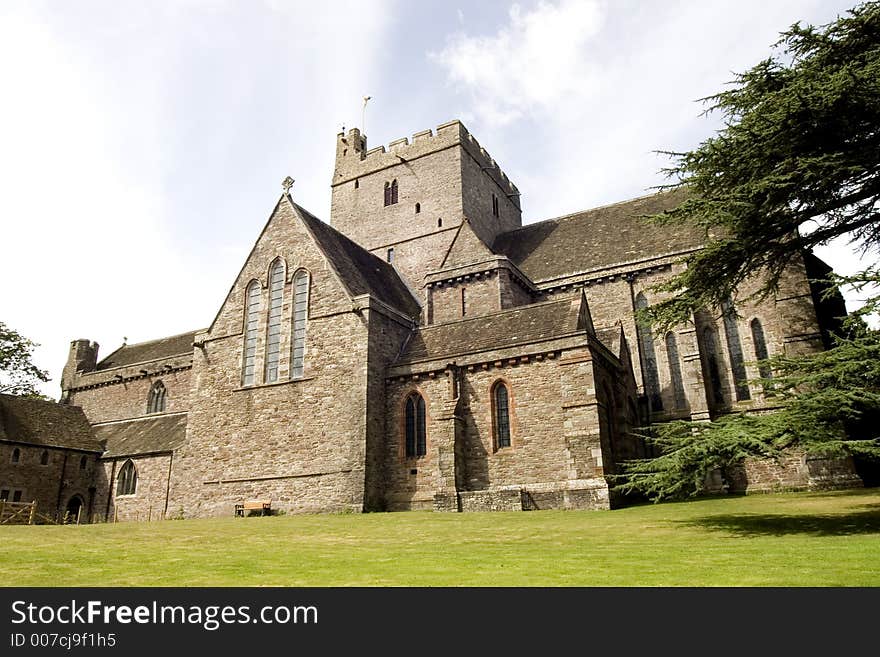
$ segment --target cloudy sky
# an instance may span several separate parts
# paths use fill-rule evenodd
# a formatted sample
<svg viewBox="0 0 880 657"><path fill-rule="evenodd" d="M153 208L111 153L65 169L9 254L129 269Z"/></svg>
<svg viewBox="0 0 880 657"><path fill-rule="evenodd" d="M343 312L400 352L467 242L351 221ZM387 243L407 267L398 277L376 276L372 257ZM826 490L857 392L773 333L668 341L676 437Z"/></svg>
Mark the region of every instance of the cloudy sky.
<svg viewBox="0 0 880 657"><path fill-rule="evenodd" d="M824 24L853 5L853 1L819 0L607 0L457 3L446 1L177 0L173 2L7 0L0 4L0 222L0 320L41 344L35 358L54 378L43 390L57 399L58 381L71 338L98 340L103 356L119 346L207 326L276 201L285 175L295 177L294 198L321 218L329 218L331 168L337 131L362 124L362 97L370 94L365 126L371 148L460 117L521 190L526 223L640 195L662 180L657 171L666 163L654 149L691 149L718 127L713 119L701 118L699 99L720 90L733 75L767 56L779 33L796 20ZM846 248L821 253L843 272L854 266Z"/></svg>

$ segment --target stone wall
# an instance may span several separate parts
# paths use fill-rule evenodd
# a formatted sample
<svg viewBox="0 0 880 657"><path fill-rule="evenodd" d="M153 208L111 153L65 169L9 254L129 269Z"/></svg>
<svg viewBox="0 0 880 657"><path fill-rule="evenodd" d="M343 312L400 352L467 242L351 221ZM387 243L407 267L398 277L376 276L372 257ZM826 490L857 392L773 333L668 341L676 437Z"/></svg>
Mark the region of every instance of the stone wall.
<svg viewBox="0 0 880 657"><path fill-rule="evenodd" d="M196 349L193 364L193 403L188 417L187 442L174 459L170 508L183 509L186 516L231 515L235 503L248 499L271 499L273 508L288 511L361 511L364 500L365 441L368 333L364 311L358 310L290 205L282 200L258 240L210 329L196 338L203 345ZM288 342L282 340L278 382L262 384L266 313L268 291L264 288L255 370L257 374L256 385L242 387L244 292L251 279L267 284L269 265L279 256L285 260L288 273L284 290L282 336L290 336L292 274L301 267L310 273L304 377L290 378Z"/></svg>
<svg viewBox="0 0 880 657"><path fill-rule="evenodd" d="M95 509L96 517L106 522L125 521L153 521L181 515L181 509L169 508L168 503L169 478L173 458L171 454L160 454L156 455L143 455L100 460L100 479L103 484L99 488ZM134 464L137 474L137 484L134 494L124 495L117 495L120 470L129 459Z"/></svg>
<svg viewBox="0 0 880 657"><path fill-rule="evenodd" d="M621 431L631 427L634 384L627 388L616 360L599 345L591 346L585 334L584 346L546 358L510 359L436 373L388 379L386 410L389 420L386 445L388 500L389 509L432 508L435 494L443 498L437 506L449 510L450 478L444 458L450 453L450 434L454 441L455 458L454 475L461 510L522 508L519 491L527 491L531 496L525 508L609 508L608 488L603 476L610 471L613 437L599 416L615 403L602 397L608 389L621 398L619 414L626 421L614 420ZM415 458L406 458L404 414L406 399L413 394L420 394L426 402L427 455ZM511 446L497 447L493 405L493 389L502 381L508 390ZM594 382L597 378L605 384L598 397Z"/></svg>
<svg viewBox="0 0 880 657"><path fill-rule="evenodd" d="M7 500L12 501L15 491L21 491L20 502L37 502L38 512L53 518L62 517L71 498L78 495L82 501L81 522L88 522L94 507L94 479L97 466L97 454L73 450L4 442L0 442L0 491L9 491ZM13 452L19 449L19 463L12 463ZM47 463L42 465L43 453L47 454Z"/></svg>
<svg viewBox="0 0 880 657"><path fill-rule="evenodd" d="M384 510L388 505L386 494L389 467L386 458L386 435L397 418L386 413L386 398L385 373L415 328L413 324L379 307L369 311L368 373L366 396L367 430L366 448L365 511Z"/></svg>
<svg viewBox="0 0 880 657"><path fill-rule="evenodd" d="M430 131L419 132L410 139L401 139L391 142L387 149L383 146L367 150L357 147L361 137L358 130L338 135L331 204L331 224L359 244L383 259L387 259L389 249L393 249L393 262L413 289L421 290L426 273L439 268L455 234L448 229L458 227L464 217L468 218L475 232L490 245L498 233L522 226L518 191L498 166L459 121L452 121L438 127L435 134ZM398 203L385 206L384 185L395 180L398 186ZM492 194L498 199L499 217L493 215Z"/></svg>
<svg viewBox="0 0 880 657"><path fill-rule="evenodd" d="M189 411L190 403L191 373L190 366L192 357L188 356L150 362L147 374L141 374L144 365L115 368L94 373L79 375L77 382L79 388L71 390L68 403L82 407L91 424L146 415L150 389L155 382L161 381L166 389L165 412ZM116 374L123 378L116 380Z"/></svg>

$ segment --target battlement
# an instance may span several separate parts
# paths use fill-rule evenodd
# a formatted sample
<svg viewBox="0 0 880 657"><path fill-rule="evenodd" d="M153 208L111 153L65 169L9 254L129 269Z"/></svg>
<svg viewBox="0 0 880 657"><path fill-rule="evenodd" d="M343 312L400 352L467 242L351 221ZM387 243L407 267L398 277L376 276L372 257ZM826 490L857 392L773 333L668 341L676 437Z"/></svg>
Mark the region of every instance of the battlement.
<svg viewBox="0 0 880 657"><path fill-rule="evenodd" d="M436 132L429 129L414 133L411 137L404 137L390 141L387 145L382 145L366 150L366 138L356 127L337 135L337 157L332 187L357 178L455 146L460 145L499 186L518 205L519 191L496 162L459 120L453 120L436 126Z"/></svg>

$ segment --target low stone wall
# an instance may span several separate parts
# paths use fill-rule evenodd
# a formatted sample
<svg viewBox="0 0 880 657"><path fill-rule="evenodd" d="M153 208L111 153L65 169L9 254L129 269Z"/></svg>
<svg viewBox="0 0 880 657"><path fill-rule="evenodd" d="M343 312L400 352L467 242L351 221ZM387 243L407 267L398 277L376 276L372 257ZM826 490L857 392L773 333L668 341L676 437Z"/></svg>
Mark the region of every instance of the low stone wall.
<svg viewBox="0 0 880 657"><path fill-rule="evenodd" d="M742 466L727 471L728 492L745 493L772 492L786 490L820 490L862 487L863 483L856 473L852 458L833 459L809 457L802 454L795 454L777 461L770 459L747 459Z"/></svg>

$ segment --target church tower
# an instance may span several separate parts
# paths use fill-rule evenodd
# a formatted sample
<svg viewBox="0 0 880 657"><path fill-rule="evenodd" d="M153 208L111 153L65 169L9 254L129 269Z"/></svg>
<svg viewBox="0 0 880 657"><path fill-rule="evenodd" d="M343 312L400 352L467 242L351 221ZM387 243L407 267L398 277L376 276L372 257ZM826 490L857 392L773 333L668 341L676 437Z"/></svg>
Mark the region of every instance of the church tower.
<svg viewBox="0 0 880 657"><path fill-rule="evenodd" d="M435 132L427 130L393 141L388 145L367 150L366 139L356 127L338 135L332 184L331 225L378 256L394 265L415 292L423 289L425 274L440 267L460 224L466 217L474 232L489 246L499 234L522 226L519 192L503 171L458 120L439 125Z"/></svg>

